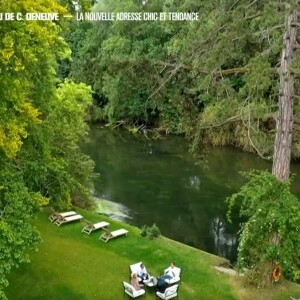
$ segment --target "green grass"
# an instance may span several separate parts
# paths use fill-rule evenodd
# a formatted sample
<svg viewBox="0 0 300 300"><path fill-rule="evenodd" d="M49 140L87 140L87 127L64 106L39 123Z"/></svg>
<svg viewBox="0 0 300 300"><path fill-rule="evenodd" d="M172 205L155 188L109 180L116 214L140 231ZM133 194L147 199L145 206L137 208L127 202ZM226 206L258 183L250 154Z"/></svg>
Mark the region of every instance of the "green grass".
<svg viewBox="0 0 300 300"><path fill-rule="evenodd" d="M240 279L232 278L228 275L216 271L213 266L223 261L222 259L163 237L151 241L140 236L137 228L117 222L97 214L78 209L76 210L86 218L96 222L103 220L111 222L110 230L125 228L129 230L129 237L119 237L107 243L98 240L101 231L96 231L89 236L80 232L83 225L79 223L64 224L60 227L53 225L48 219L50 212L47 208L39 217L36 224L41 233L43 239L38 252L31 253L31 263L22 265L17 269L13 270L9 277L10 285L6 291L8 298L13 300L22 299L73 299L97 299L104 300L123 299L123 294L122 281L129 281L129 265L142 260L151 274L158 275L173 261L182 269L182 278L179 291L180 299L185 300L202 299L206 300L215 299L253 299L249 295L257 295L256 299L288 299L291 295L300 297L297 293L298 285L288 285L288 291L285 285L274 294L274 298L261 298L257 290L246 290L241 284ZM154 299L154 290L146 289L146 296L141 299ZM269 292L265 295L273 297ZM126 294L125 299L129 299Z"/></svg>

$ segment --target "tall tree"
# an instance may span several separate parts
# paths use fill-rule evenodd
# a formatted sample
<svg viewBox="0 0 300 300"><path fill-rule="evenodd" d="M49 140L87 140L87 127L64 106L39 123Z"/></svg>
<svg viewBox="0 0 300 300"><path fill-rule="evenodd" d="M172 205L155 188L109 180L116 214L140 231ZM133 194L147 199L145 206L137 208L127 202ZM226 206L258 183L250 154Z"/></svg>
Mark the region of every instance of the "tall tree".
<svg viewBox="0 0 300 300"><path fill-rule="evenodd" d="M299 17L299 12L294 8L287 18L285 27L286 31L283 38L283 46L279 71L280 79L280 89L278 105L279 107L278 115L276 123L276 137L274 149L273 166L272 173L280 180L288 180L290 173L291 150L292 144L293 120L293 104L295 93L294 71L292 69L292 65L296 50L299 45L297 42L297 32Z"/></svg>
<svg viewBox="0 0 300 300"><path fill-rule="evenodd" d="M8 282L6 277L12 267L29 260L28 250L36 247L40 237L33 223L33 219L42 207L50 202L66 206L70 204L72 200L79 198L79 202L84 205L91 185L92 162L79 151L78 144L87 134L87 129L83 119L88 104L91 100L91 89L85 85L66 82L57 87L58 81L56 76L57 60L70 56L70 51L61 36L61 24L57 22L43 21L1 21L0 30L0 154L0 298L5 300L4 289ZM53 12L66 13L66 10L55 1L34 0L16 1L5 0L0 2L0 12Z"/></svg>
<svg viewBox="0 0 300 300"><path fill-rule="evenodd" d="M283 39L280 65L279 69L280 87L278 104L279 108L276 126L276 139L275 137L272 176L269 172L256 173L252 172L245 176L250 180L237 194L232 195L229 201L230 210L237 200L241 198L241 214L249 219L243 225L240 239L238 265L249 268L248 279L259 286L272 284L280 276L277 272L283 272L286 277L297 281L300 276L299 254L300 240L299 232L300 217L299 213L300 207L300 202L290 191L290 182L289 178L292 147L293 115L293 101L295 94L295 86L294 75L296 68L295 61L297 45L297 31L299 14L295 7L290 8L287 4L285 28ZM272 271L277 264L278 271Z"/></svg>

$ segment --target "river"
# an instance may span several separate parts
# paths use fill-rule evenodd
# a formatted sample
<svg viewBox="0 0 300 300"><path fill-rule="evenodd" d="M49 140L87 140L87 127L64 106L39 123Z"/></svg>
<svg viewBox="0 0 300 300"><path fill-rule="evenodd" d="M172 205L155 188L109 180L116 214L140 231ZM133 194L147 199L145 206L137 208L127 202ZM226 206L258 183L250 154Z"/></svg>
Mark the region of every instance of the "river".
<svg viewBox="0 0 300 300"><path fill-rule="evenodd" d="M90 143L84 145L84 150L95 162L95 171L101 174L95 182L95 196L113 203L119 212L116 216L126 222L139 227L156 223L163 235L186 244L229 259L235 261L237 253L237 235L240 219L235 215L233 224L228 224L226 217L227 207L225 201L226 197L237 191L245 181L239 172L254 169L271 169L271 163L251 154L227 147L211 149L204 162L198 165L190 153L188 142L181 136L166 136L159 139L151 139L139 134L135 135L124 130L114 130L92 125L90 133ZM300 174L300 166L295 164L291 167L293 172ZM295 191L299 196L300 192L295 185Z"/></svg>

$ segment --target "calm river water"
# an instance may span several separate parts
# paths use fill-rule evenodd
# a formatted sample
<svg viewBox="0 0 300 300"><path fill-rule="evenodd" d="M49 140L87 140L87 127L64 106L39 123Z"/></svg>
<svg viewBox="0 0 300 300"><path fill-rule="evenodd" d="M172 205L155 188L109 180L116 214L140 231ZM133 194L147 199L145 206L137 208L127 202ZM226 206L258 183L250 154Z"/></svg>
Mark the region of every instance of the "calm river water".
<svg viewBox="0 0 300 300"><path fill-rule="evenodd" d="M226 212L227 208L225 202L226 197L237 191L245 181L239 172L251 169L271 169L271 163L263 160L254 155L245 153L229 148L212 148L203 165L198 165L188 150L188 143L184 138L176 136L168 136L158 140L151 140L142 135L134 135L126 131L105 129L93 125L90 135L91 142L83 148L95 162L95 170L102 175L95 181L95 196L120 204L124 214L124 221L137 226L157 224L163 235L191 246L228 258L233 261L236 259L237 235L239 221L236 217L232 226L226 222ZM293 172L300 174L300 164L293 166ZM300 190L296 190L296 194L300 195Z"/></svg>

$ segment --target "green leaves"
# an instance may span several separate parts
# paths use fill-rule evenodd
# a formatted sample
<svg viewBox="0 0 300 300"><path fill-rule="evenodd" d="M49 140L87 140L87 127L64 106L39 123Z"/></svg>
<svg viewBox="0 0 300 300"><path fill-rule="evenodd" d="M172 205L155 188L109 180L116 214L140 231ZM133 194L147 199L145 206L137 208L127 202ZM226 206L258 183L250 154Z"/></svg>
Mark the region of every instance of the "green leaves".
<svg viewBox="0 0 300 300"><path fill-rule="evenodd" d="M11 22L2 22L0 30L0 75L1 87L0 96L1 100L0 111L1 118L0 125L0 149L5 152L8 157L14 157L19 150L27 133L28 126L40 121L40 112L36 104L41 101L45 94L51 94L53 87L48 81L54 80L55 76L53 72L56 66L56 59L61 56L65 55L67 51L66 45L62 39L58 36L59 28L58 24L50 22L26 21L15 21ZM17 3L6 3L2 1L0 5L0 10L4 12L8 11L13 12L55 11L62 13L66 11L54 1L45 3L41 1L34 1L28 0ZM42 71L43 75L38 78L33 78Z"/></svg>
<svg viewBox="0 0 300 300"><path fill-rule="evenodd" d="M61 30L60 24L55 22L23 21L11 22L1 22L0 33L0 157L0 281L0 299L6 299L3 290L8 283L5 277L12 267L17 267L20 263L29 261L28 250L36 248L40 239L39 234L32 224L32 220L43 206L51 203L62 206L70 206L72 201L86 207L93 205L89 198L89 192L92 186L92 175L93 163L89 158L81 153L78 144L87 137L87 127L84 121L86 111L91 102L91 88L83 84L78 84L68 81L58 85L58 80L56 76L57 60L69 57L70 51L60 34ZM24 1L0 1L0 11L53 12L65 13L65 9L59 5L57 1L28 0Z"/></svg>
<svg viewBox="0 0 300 300"><path fill-rule="evenodd" d="M0 191L0 247L1 251L0 252L0 298L5 300L5 296L3 293L3 287L7 286L8 283L5 277L12 267L16 267L20 263L29 261L29 256L25 254L28 249L35 249L40 239L38 232L36 230L31 224L32 217L39 211L41 196L37 194L30 193L23 183L21 172L16 171L11 163L3 163L2 159L2 168L0 172L0 182L2 183L2 187Z"/></svg>
<svg viewBox="0 0 300 300"><path fill-rule="evenodd" d="M241 268L249 268L248 278L250 282L259 285L267 284L264 275L266 271L271 272L273 264L269 266L270 262L280 264L286 277L293 280L298 280L300 267L298 259L300 255L300 236L299 231L300 217L299 213L300 209L300 201L290 191L290 181L284 182L277 180L275 176L266 171L260 172L252 171L243 175L249 180L247 184L243 186L239 192L227 199L229 207L228 216L230 217L233 207L237 205L240 209L240 215L248 219L242 226L238 251L238 266Z"/></svg>

